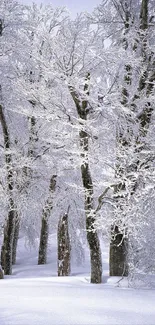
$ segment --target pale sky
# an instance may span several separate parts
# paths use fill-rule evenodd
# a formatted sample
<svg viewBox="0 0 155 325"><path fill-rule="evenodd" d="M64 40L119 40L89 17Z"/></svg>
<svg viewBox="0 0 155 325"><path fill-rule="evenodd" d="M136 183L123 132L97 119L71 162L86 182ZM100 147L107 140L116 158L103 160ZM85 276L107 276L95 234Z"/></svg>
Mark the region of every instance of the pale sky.
<svg viewBox="0 0 155 325"><path fill-rule="evenodd" d="M50 3L55 7L62 6L66 6L71 12L74 16L77 12L86 11L91 12L93 8L97 6L101 1L102 0L19 0L20 2L29 4L33 2L40 3Z"/></svg>

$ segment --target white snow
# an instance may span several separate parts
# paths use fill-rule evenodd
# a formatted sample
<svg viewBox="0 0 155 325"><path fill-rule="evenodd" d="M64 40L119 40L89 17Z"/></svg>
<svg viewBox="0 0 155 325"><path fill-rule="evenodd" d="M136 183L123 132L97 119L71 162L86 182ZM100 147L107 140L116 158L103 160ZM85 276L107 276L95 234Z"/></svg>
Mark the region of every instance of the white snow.
<svg viewBox="0 0 155 325"><path fill-rule="evenodd" d="M103 275L103 283L97 285L89 283L89 262L82 266L72 268L72 276L68 277L57 277L56 272L56 247L50 243L49 260L50 261L47 265L37 266L37 251L33 250L29 251L24 247L23 239L20 239L17 263L14 267L12 276L5 276L5 279L0 281L0 325L96 325L155 325L155 289L135 289L129 288L126 281L118 282L119 278L111 277L108 276L107 259L107 252L104 250L103 259L104 272Z"/></svg>

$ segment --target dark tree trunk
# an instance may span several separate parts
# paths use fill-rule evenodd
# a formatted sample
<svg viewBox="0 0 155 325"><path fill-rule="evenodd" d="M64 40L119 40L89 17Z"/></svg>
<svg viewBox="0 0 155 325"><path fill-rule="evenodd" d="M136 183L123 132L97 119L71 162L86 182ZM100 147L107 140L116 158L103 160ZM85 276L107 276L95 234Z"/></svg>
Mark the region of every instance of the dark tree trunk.
<svg viewBox="0 0 155 325"><path fill-rule="evenodd" d="M4 278L4 274L1 264L0 266L0 279L3 279Z"/></svg>
<svg viewBox="0 0 155 325"><path fill-rule="evenodd" d="M128 276L128 263L127 259L128 251L128 238L124 238L124 234L122 234L121 230L120 232L117 226L116 226L111 230L112 234L111 237L112 237L110 245L110 262L109 260L110 266L110 276Z"/></svg>
<svg viewBox="0 0 155 325"><path fill-rule="evenodd" d="M87 229L87 239L89 244L90 250L91 271L91 283L101 283L102 281L102 262L101 253L100 244L97 232L95 231L91 231ZM91 221L92 223L92 220Z"/></svg>
<svg viewBox="0 0 155 325"><path fill-rule="evenodd" d="M3 243L1 249L1 263L0 263L4 271L5 263L5 249L4 240L6 236L7 230L7 225L5 225L4 230L3 239Z"/></svg>
<svg viewBox="0 0 155 325"><path fill-rule="evenodd" d="M71 248L69 235L68 226L68 214L64 214L60 219L58 225L58 233L57 237L58 241L58 276L66 276L70 275L70 271L71 267L70 268L71 254Z"/></svg>
<svg viewBox="0 0 155 325"><path fill-rule="evenodd" d="M122 222L122 214L124 214L124 207L126 203L126 196L125 192L126 188L124 183L123 182L119 184L117 184L114 188L114 198L116 206L116 212L114 218L116 220L114 225L111 226L111 237L109 255L109 270L110 276L128 276L128 269L129 271L128 262L128 230L126 226L126 232L120 228L125 228L125 226ZM116 179L122 177L123 180L124 175L121 168L117 167Z"/></svg>
<svg viewBox="0 0 155 325"><path fill-rule="evenodd" d="M46 264L47 258L48 237L49 231L49 221L50 213L53 207L53 195L55 191L56 187L56 175L51 176L49 191L50 192L44 208L43 211L41 228L40 241L39 249L38 264Z"/></svg>
<svg viewBox="0 0 155 325"><path fill-rule="evenodd" d="M14 220L14 212L13 208L9 211L8 216L6 230L5 234L4 235L4 239L3 243L4 249L3 247L4 257L4 274L9 275L13 274L12 273L12 258L13 248L14 230L15 223Z"/></svg>
<svg viewBox="0 0 155 325"><path fill-rule="evenodd" d="M38 261L38 265L42 264L46 264L47 260L47 254L48 240L49 228L48 219L46 215L46 214L42 217L41 232L40 237L39 254Z"/></svg>
<svg viewBox="0 0 155 325"><path fill-rule="evenodd" d="M15 220L15 224L14 235L13 242L12 257L12 263L13 265L16 264L16 259L17 247L19 235L20 226L20 222L17 212L16 213Z"/></svg>
<svg viewBox="0 0 155 325"><path fill-rule="evenodd" d="M89 137L88 132L84 130L83 123L81 123L81 130L79 133L80 144L81 150L81 157L83 161L81 165L81 171L82 181L84 189L85 201L85 208L86 224L87 238L90 251L91 271L91 283L102 283L102 262L100 244L98 234L94 226L95 216L94 212L93 193L93 184L90 170L89 165L88 157L89 145ZM89 110L88 106L89 86L90 74L88 73L85 81L84 90L86 98L81 100L81 99L74 89L71 87L69 87L70 92L76 106L77 111L78 115L81 120L86 121Z"/></svg>
<svg viewBox="0 0 155 325"><path fill-rule="evenodd" d="M1 249L1 263L0 263L2 267L3 271L4 270L5 260L4 261L5 255L5 249L4 244L3 242Z"/></svg>
<svg viewBox="0 0 155 325"><path fill-rule="evenodd" d="M36 148L35 146L38 141L38 137L36 125L36 118L33 116L32 116L28 118L28 120L30 124L30 130L29 141L28 156L33 158L36 157ZM29 101L32 105L33 109L35 106L35 102L33 101Z"/></svg>
<svg viewBox="0 0 155 325"><path fill-rule="evenodd" d="M94 211L93 194L93 185L91 176L88 163L85 162L81 167L82 180L85 191L85 206L86 224L87 238L90 250L91 272L91 283L101 283L102 281L102 264L101 253L100 244L97 232L94 228L95 216L93 212ZM86 132L81 131L80 134L81 145L84 149L86 152L82 153L83 159L85 155L88 149L88 136Z"/></svg>
<svg viewBox="0 0 155 325"><path fill-rule="evenodd" d="M4 273L8 275L12 274L12 254L13 244L14 232L15 214L16 214L15 210L15 206L13 196L14 183L13 182L12 158L10 153L7 152L10 150L10 139L7 125L2 105L0 103L0 120L2 127L4 140L5 156L6 165L7 173L7 180L8 202L8 208L9 210L5 229L4 234L4 239L3 243L1 256L2 258L2 264L4 269ZM1 93L1 89L0 87L0 91ZM1 95L1 99L2 101L2 97Z"/></svg>

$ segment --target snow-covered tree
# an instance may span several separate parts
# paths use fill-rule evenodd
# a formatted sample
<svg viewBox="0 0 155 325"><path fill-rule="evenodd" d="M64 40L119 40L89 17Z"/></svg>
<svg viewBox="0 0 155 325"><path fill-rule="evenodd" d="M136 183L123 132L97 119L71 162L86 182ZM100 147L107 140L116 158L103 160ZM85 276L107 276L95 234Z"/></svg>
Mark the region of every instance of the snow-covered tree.
<svg viewBox="0 0 155 325"><path fill-rule="evenodd" d="M153 1L141 1L107 1L102 3L95 14L95 18L98 23L104 42L109 38L108 49L115 52L115 58L113 57L115 64L116 83L109 95L109 106L113 107L113 111L115 120L116 138L115 155L115 178L113 184L106 189L104 193L105 195L110 188L114 188L114 194L112 197L113 214L111 218L110 270L111 275L128 275L128 254L130 250L129 237L136 237L137 229L143 229L145 217L138 218L139 213L136 213L139 203L141 207L141 200L136 199L137 193L143 192L143 187L145 187L147 177L152 169L152 163L153 159L151 141L150 137L153 131L152 126L154 115L153 111L154 91L154 28ZM130 212L134 210L138 217L133 219ZM108 8L111 13L108 19L107 13ZM151 194L148 190L147 200ZM101 198L103 205L104 199L104 195ZM106 104L104 100L102 105Z"/></svg>

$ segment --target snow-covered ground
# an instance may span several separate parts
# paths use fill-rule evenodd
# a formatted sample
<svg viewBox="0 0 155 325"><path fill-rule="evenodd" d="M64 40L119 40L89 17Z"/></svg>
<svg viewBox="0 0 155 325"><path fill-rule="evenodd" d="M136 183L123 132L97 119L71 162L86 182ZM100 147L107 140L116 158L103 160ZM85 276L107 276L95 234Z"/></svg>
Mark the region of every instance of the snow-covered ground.
<svg viewBox="0 0 155 325"><path fill-rule="evenodd" d="M23 239L20 239L17 261L17 265L13 269L13 275L4 277L6 278L0 281L0 325L96 325L155 325L155 289L133 289L128 287L127 282L121 282L121 286L118 278L112 278L108 277L107 260L107 251L103 252L103 264L104 268L103 279L103 283L98 285L89 284L89 262L82 266L72 268L72 276L68 277L56 277L56 252L55 241L51 239L49 254L49 264L41 266L37 266L37 251L33 250L29 251L24 247Z"/></svg>

